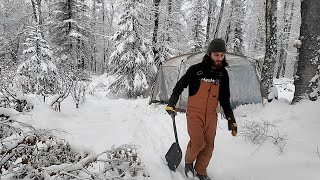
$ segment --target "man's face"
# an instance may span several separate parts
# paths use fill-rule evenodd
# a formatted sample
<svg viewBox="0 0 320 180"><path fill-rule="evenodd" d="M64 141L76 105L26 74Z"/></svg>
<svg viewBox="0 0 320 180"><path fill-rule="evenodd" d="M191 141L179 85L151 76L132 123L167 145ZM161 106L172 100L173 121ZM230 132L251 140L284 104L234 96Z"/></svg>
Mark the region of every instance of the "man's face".
<svg viewBox="0 0 320 180"><path fill-rule="evenodd" d="M222 66L222 60L224 59L225 55L225 53L223 52L211 52L210 57L211 55L211 60L213 61L214 67L219 68L223 67Z"/></svg>

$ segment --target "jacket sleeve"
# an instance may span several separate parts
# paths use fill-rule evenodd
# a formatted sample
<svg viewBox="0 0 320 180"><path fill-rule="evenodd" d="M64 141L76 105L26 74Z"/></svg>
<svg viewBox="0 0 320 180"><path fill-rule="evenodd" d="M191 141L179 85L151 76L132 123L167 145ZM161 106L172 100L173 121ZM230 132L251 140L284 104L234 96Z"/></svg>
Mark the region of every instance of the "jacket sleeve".
<svg viewBox="0 0 320 180"><path fill-rule="evenodd" d="M178 100L179 100L179 96L180 96L184 89L185 88L190 84L191 75L191 71L190 68L189 68L186 73L182 76L176 84L174 88L171 96L168 103L169 106L175 106Z"/></svg>
<svg viewBox="0 0 320 180"><path fill-rule="evenodd" d="M229 78L228 73L225 69L224 77L223 75L221 83L220 85L219 94L219 100L220 104L222 107L225 115L227 119L229 118L234 119L234 115L230 104L230 93Z"/></svg>

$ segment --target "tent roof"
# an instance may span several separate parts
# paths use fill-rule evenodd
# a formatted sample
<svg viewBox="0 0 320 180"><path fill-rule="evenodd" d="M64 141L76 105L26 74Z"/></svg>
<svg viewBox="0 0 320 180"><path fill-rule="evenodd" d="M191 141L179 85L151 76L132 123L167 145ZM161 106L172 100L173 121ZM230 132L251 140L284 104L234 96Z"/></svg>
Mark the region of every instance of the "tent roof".
<svg viewBox="0 0 320 180"><path fill-rule="evenodd" d="M195 64L199 62L199 60L203 60L202 59L205 54L204 52L200 52L198 53L190 54L186 54L174 57L170 59L162 65L165 66L174 66L178 67L182 64L180 63L183 62L189 65ZM225 56L229 66L240 65L244 65L246 66L252 63L253 63L254 59L247 57L230 53L226 53Z"/></svg>

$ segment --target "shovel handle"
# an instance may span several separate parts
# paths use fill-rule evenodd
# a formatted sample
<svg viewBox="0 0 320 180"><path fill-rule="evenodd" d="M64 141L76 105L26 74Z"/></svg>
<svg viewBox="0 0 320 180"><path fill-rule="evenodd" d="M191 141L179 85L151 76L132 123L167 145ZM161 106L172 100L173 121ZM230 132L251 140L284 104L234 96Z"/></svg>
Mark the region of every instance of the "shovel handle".
<svg viewBox="0 0 320 180"><path fill-rule="evenodd" d="M175 114L171 114L171 117L172 119L174 132L176 143L179 145L177 132L175 120Z"/></svg>

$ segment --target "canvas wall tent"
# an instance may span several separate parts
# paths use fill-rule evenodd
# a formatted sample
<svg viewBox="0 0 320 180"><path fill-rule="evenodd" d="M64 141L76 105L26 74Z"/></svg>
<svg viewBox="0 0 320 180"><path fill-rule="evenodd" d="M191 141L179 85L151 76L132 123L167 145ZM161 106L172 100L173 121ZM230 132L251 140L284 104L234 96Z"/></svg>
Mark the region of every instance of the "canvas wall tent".
<svg viewBox="0 0 320 180"><path fill-rule="evenodd" d="M231 106L234 108L241 104L256 103L260 103L262 100L260 89L260 86L254 61L254 60L243 56L239 56L231 53L226 53L225 57L229 65L226 69L227 69L230 79ZM197 53L195 54L187 54L171 58L167 62L163 64L159 70L154 88L153 89L152 96L150 100L150 103L160 102L167 103L171 95L173 89L176 83L191 65L201 62L205 53ZM183 92L176 106L178 108L181 110L186 110L187 101L188 93L188 87Z"/></svg>

